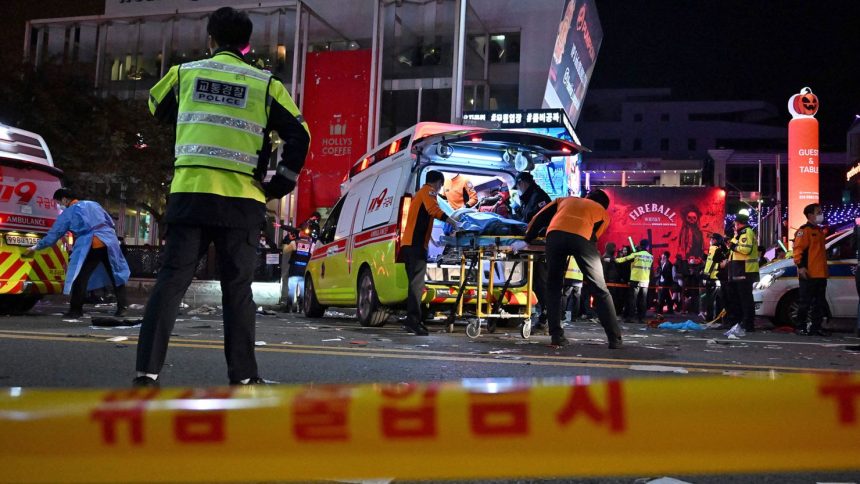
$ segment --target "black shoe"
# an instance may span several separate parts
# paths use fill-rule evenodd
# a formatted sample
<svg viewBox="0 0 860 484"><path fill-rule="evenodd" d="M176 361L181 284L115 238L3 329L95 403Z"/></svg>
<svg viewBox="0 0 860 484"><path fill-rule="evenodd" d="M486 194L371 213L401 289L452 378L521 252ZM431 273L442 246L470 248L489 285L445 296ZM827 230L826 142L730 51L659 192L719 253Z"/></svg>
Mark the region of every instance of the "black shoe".
<svg viewBox="0 0 860 484"><path fill-rule="evenodd" d="M276 384L277 382L269 380L264 379L259 377L250 378L247 382L239 381L231 381L230 385L238 386L253 385L267 385Z"/></svg>
<svg viewBox="0 0 860 484"><path fill-rule="evenodd" d="M134 378L132 382L132 386L137 388L150 387L156 387L156 388L160 386L157 380L147 376L139 376Z"/></svg>
<svg viewBox="0 0 860 484"><path fill-rule="evenodd" d="M756 330L754 326L752 327L744 327L745 332L749 333L753 333L757 331Z"/></svg>
<svg viewBox="0 0 860 484"><path fill-rule="evenodd" d="M77 319L83 317L83 313L79 311L71 311L71 310L63 314L62 317L66 319Z"/></svg>
<svg viewBox="0 0 860 484"><path fill-rule="evenodd" d="M611 338L608 345L610 349L619 349L623 347L622 339L620 336L613 338Z"/></svg>
<svg viewBox="0 0 860 484"><path fill-rule="evenodd" d="M827 337L831 336L831 332L820 328L816 328L814 329L810 328L807 333L809 334L807 335L813 335L818 336Z"/></svg>
<svg viewBox="0 0 860 484"><path fill-rule="evenodd" d="M126 307L118 307L114 314L115 317L123 317L127 315L128 311Z"/></svg>
<svg viewBox="0 0 860 484"><path fill-rule="evenodd" d="M566 346L570 343L568 339L562 335L563 336L552 336L551 341L551 345L561 347Z"/></svg>
<svg viewBox="0 0 860 484"><path fill-rule="evenodd" d="M418 325L406 324L403 325L403 329L408 332L420 336L425 336L429 335L429 331L427 329L423 324L419 323Z"/></svg>
<svg viewBox="0 0 860 484"><path fill-rule="evenodd" d="M533 326L532 325L531 333L537 335L539 334L543 335L548 334L548 325L546 324L540 324L540 323Z"/></svg>

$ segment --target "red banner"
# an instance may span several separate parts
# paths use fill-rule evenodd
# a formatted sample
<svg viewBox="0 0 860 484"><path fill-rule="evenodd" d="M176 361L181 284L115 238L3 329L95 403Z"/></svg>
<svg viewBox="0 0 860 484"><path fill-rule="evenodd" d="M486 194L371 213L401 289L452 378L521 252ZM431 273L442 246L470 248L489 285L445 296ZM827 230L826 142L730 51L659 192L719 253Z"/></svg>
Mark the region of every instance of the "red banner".
<svg viewBox="0 0 860 484"><path fill-rule="evenodd" d="M309 154L298 181L296 223L302 223L315 209L332 207L340 196L340 185L351 167L360 156L366 152L371 60L371 50L324 52L311 53L307 55L303 114L309 125L312 139Z"/></svg>
<svg viewBox="0 0 860 484"><path fill-rule="evenodd" d="M601 249L609 242L614 242L617 247L629 246L628 236L638 245L640 240L649 238L655 258L667 250L674 261L675 254L680 254L685 260L693 256L702 258L706 255L711 232L724 233L725 203L725 190L713 187L608 187L602 188L610 197L609 213L611 222L607 231L599 241Z"/></svg>

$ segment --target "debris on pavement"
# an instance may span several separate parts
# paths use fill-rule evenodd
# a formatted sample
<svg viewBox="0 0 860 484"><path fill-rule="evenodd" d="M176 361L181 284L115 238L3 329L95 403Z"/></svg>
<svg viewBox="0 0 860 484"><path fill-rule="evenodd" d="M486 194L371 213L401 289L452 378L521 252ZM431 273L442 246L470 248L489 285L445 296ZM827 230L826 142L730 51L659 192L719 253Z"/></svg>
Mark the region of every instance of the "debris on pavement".
<svg viewBox="0 0 860 484"><path fill-rule="evenodd" d="M323 339L322 342L330 342L339 341L343 341L343 338L337 337L338 338Z"/></svg>
<svg viewBox="0 0 860 484"><path fill-rule="evenodd" d="M216 314L218 310L215 307L207 305L203 305L199 307L188 311L187 310L187 314L192 315L209 315Z"/></svg>
<svg viewBox="0 0 860 484"><path fill-rule="evenodd" d="M128 340L128 337L124 336L118 336L110 338L109 338L105 341L110 342L119 342Z"/></svg>
<svg viewBox="0 0 860 484"><path fill-rule="evenodd" d="M195 329L199 329L212 328L212 326L208 324L202 324L200 325L195 325L190 327L190 328Z"/></svg>
<svg viewBox="0 0 860 484"><path fill-rule="evenodd" d="M257 314L266 315L275 315L278 314L274 311L267 309L266 309L261 306L259 306L256 311Z"/></svg>
<svg viewBox="0 0 860 484"><path fill-rule="evenodd" d="M142 319L133 320L114 317L96 317L91 319L91 327L111 327L115 328L120 327L131 327L142 323Z"/></svg>
<svg viewBox="0 0 860 484"><path fill-rule="evenodd" d="M351 340L349 344L353 345L362 346L366 346L369 344L368 341L358 340Z"/></svg>
<svg viewBox="0 0 860 484"><path fill-rule="evenodd" d="M144 305L134 303L136 304L130 304L128 307L128 309L133 309L135 310L144 308Z"/></svg>
<svg viewBox="0 0 860 484"><path fill-rule="evenodd" d="M265 346L268 344L264 341L260 340L261 341L255 341L254 345L257 346Z"/></svg>

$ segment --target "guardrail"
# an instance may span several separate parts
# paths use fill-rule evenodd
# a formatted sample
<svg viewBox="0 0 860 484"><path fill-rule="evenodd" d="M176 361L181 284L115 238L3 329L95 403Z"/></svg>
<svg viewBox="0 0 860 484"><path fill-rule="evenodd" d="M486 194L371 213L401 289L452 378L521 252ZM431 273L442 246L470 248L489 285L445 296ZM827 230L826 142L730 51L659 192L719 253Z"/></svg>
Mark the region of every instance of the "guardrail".
<svg viewBox="0 0 860 484"><path fill-rule="evenodd" d="M128 246L123 250L131 272L131 277L138 278L155 278L162 261L162 248L153 246ZM280 280L281 271L280 266L280 252L275 249L258 252L255 266L254 281L261 282L275 282ZM198 263L195 278L201 280L219 280L219 271L213 246L209 250ZM278 264L267 264L267 257L271 255L276 255L278 260Z"/></svg>
<svg viewBox="0 0 860 484"><path fill-rule="evenodd" d="M144 482L305 481L315 479L392 477L413 479L651 475L665 473L712 474L860 469L860 374L823 374L819 375L773 375L769 378L694 377L602 381L581 377L535 381L487 379L440 383L94 390L52 390L9 388L0 391L0 481L31 483L88 482Z"/></svg>

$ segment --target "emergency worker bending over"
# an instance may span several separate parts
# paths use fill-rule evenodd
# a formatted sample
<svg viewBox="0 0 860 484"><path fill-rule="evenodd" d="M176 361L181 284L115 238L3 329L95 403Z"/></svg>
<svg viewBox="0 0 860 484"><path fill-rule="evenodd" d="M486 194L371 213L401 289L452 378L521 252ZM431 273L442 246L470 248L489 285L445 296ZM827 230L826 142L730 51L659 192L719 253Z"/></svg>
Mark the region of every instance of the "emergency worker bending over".
<svg viewBox="0 0 860 484"><path fill-rule="evenodd" d="M586 198L566 197L556 199L541 210L529 224L525 238L526 243L533 241L546 228L546 254L548 269L547 291L548 321L552 345L563 346L568 344L560 323L562 290L567 256L573 256L585 279L591 285L599 320L605 331L609 342L609 348L616 349L622 347L622 338L612 299L605 283L600 255L596 247L596 241L608 228L609 218L606 209L609 204L609 197L602 190L592 190Z"/></svg>

